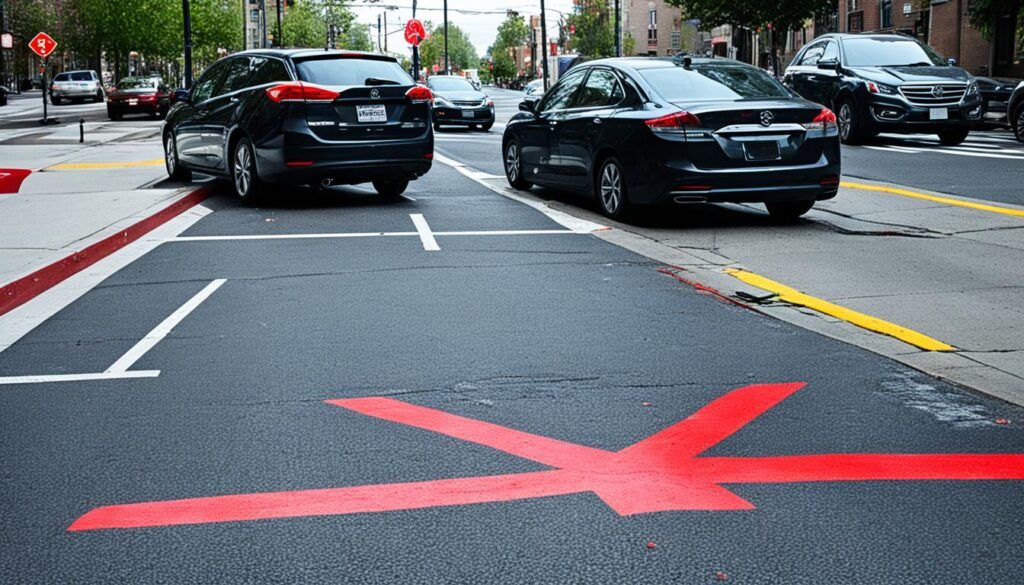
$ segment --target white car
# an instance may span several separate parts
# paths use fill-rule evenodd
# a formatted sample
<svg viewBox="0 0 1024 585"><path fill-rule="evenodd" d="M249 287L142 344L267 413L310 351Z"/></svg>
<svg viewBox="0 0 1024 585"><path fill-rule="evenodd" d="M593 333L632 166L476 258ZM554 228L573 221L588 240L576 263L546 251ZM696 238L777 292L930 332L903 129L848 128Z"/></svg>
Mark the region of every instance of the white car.
<svg viewBox="0 0 1024 585"><path fill-rule="evenodd" d="M87 70L61 72L53 78L49 90L51 101L54 105L58 105L64 100L90 99L95 102L103 102L105 97L99 75L95 71Z"/></svg>

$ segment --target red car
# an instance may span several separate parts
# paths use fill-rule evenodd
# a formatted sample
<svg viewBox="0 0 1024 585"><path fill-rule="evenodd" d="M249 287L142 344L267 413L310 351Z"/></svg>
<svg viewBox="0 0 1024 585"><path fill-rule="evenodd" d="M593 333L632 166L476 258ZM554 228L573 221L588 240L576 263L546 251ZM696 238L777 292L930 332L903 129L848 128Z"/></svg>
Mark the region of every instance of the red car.
<svg viewBox="0 0 1024 585"><path fill-rule="evenodd" d="M107 107L108 115L111 120L119 120L127 113L147 113L152 117L164 117L170 108L172 93L162 79L158 77L127 77L121 79L115 88L111 89L107 95Z"/></svg>

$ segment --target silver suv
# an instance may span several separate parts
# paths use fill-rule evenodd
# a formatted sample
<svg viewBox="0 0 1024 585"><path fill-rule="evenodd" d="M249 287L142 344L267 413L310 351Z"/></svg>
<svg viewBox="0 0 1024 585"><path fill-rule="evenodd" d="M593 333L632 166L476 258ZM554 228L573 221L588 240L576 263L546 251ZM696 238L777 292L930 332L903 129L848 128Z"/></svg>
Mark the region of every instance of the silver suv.
<svg viewBox="0 0 1024 585"><path fill-rule="evenodd" d="M49 91L51 102L55 105L59 105L64 99L90 99L96 102L102 102L105 98L99 75L94 71L88 70L62 72L53 78Z"/></svg>

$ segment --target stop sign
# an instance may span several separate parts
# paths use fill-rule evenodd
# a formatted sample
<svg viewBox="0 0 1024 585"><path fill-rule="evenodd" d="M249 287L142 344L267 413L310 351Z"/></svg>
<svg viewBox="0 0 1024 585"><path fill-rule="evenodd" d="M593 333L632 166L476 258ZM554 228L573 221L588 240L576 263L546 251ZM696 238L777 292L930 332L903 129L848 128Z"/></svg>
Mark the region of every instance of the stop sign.
<svg viewBox="0 0 1024 585"><path fill-rule="evenodd" d="M56 41L54 39L44 32L39 32L29 43L30 49L40 57L45 58L49 56L55 49L57 45Z"/></svg>
<svg viewBox="0 0 1024 585"><path fill-rule="evenodd" d="M418 46L422 40L426 37L426 32L422 23L422 22L416 19L412 19L407 22L404 33L405 40L414 46Z"/></svg>

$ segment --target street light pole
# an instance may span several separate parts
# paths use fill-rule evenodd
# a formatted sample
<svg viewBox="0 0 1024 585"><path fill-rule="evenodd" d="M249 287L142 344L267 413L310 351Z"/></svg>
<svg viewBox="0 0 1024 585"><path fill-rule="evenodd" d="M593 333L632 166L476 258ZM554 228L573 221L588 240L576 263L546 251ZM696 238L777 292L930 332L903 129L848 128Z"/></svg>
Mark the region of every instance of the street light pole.
<svg viewBox="0 0 1024 585"><path fill-rule="evenodd" d="M182 0L184 27L184 81L185 89L190 89L192 84L192 39L190 15L190 0Z"/></svg>
<svg viewBox="0 0 1024 585"><path fill-rule="evenodd" d="M262 37L260 43L260 48L267 48L267 5L266 0L261 0L260 6L261 22L261 29Z"/></svg>
<svg viewBox="0 0 1024 585"><path fill-rule="evenodd" d="M548 52L546 28L546 21L545 4L544 0L540 0L541 18L541 56L543 79L543 86L545 93L548 89L549 76L548 73Z"/></svg>
<svg viewBox="0 0 1024 585"><path fill-rule="evenodd" d="M447 0L444 0L443 10L444 26L444 74L447 75L451 72L449 70L448 33L448 4Z"/></svg>
<svg viewBox="0 0 1024 585"><path fill-rule="evenodd" d="M616 57L622 57L622 44L621 21L621 9L620 0L615 0L614 5L615 14L614 18L615 40L615 53Z"/></svg>
<svg viewBox="0 0 1024 585"><path fill-rule="evenodd" d="M418 45L414 45L412 51L412 57L413 75L414 81L419 81L419 73L420 69ZM412 18L415 19L416 15L417 0L412 0Z"/></svg>
<svg viewBox="0 0 1024 585"><path fill-rule="evenodd" d="M276 5L276 11L277 29L275 37L275 44L278 48L284 46L283 41L283 31L282 22L283 4L282 0L277 0Z"/></svg>

